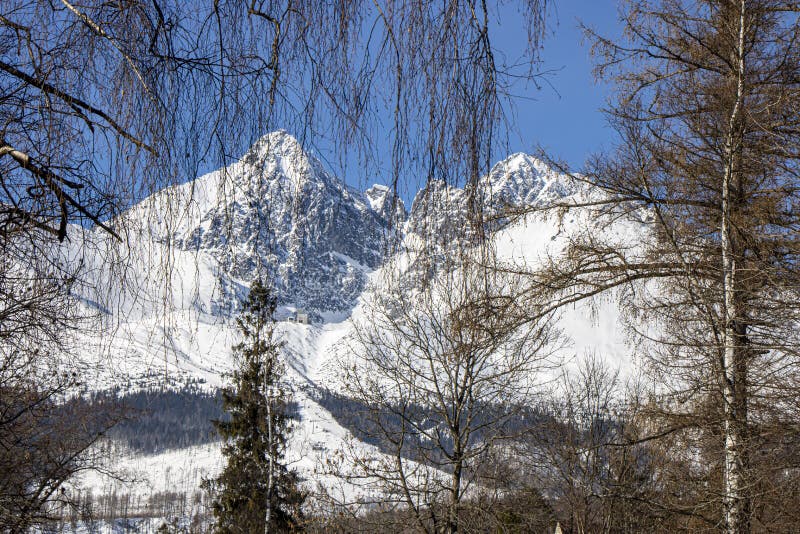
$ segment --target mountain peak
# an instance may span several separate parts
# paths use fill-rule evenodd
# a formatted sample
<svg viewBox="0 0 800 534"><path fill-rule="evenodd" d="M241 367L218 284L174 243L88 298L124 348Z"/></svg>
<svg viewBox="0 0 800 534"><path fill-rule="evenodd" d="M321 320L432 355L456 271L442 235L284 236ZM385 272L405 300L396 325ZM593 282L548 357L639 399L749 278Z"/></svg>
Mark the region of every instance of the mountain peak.
<svg viewBox="0 0 800 534"><path fill-rule="evenodd" d="M288 132L282 129L268 133L257 140L240 160L238 171L232 173L234 177L261 181L265 178L272 180L283 177L299 191L307 181L339 182L325 171L321 162L305 151L300 141Z"/></svg>
<svg viewBox="0 0 800 534"><path fill-rule="evenodd" d="M259 154L264 155L271 153L286 153L299 151L303 151L302 144L290 133L286 130L282 129L278 129L261 136L251 147L247 153L255 152Z"/></svg>
<svg viewBox="0 0 800 534"><path fill-rule="evenodd" d="M162 207L178 201L173 211L185 214L179 225L158 231L181 249L207 255L220 281L219 299L210 304L224 314L229 312L240 285L251 280L266 268L273 278L281 305L302 307L320 318L323 313L349 310L366 284L368 271L380 267L384 258L386 236L397 231L433 237L444 243L458 240L467 222L467 194L465 190L433 179L416 195L409 214L391 186L374 185L361 193L326 171L322 163L303 149L301 142L285 130L277 130L259 138L241 160L180 187L177 194L166 192L148 200L148 205L162 213ZM563 180L543 162L529 155L517 153L500 162L481 180L480 199L487 213L501 215L504 207L531 205L561 193ZM140 209L131 211L132 217L145 213Z"/></svg>
<svg viewBox="0 0 800 534"><path fill-rule="evenodd" d="M570 177L555 170L545 161L525 153L515 153L494 165L486 178L490 197L490 203L499 203L507 205L518 206L532 205L538 202L544 202L569 195L575 192L576 186Z"/></svg>
<svg viewBox="0 0 800 534"><path fill-rule="evenodd" d="M377 268L382 260L384 230L389 227L389 215L371 206L380 200L390 211L393 205L388 188L368 198L325 170L322 163L304 150L301 143L285 130L277 130L258 139L240 161L215 174L208 184L216 191L198 211L198 216L176 240L186 249L202 251L215 258L221 274L238 282L249 282L265 267L273 279L280 304L303 308L317 318L326 312L339 312L350 309L366 283L366 270Z"/></svg>
<svg viewBox="0 0 800 534"><path fill-rule="evenodd" d="M392 188L381 184L374 184L365 191L364 195L372 211L380 215L383 219L388 221L390 218L394 218L395 222L404 220L405 216L405 206L402 200L397 196Z"/></svg>
<svg viewBox="0 0 800 534"><path fill-rule="evenodd" d="M523 153L515 153L493 166L487 177L488 193L493 200L500 200L504 203L519 206L533 204L547 183L544 177L550 170L546 164L534 157Z"/></svg>
<svg viewBox="0 0 800 534"><path fill-rule="evenodd" d="M494 165L490 174L496 169L501 168L505 169L507 172L519 168L532 168L541 172L548 171L550 168L545 162L534 156L523 152L517 152L508 156Z"/></svg>

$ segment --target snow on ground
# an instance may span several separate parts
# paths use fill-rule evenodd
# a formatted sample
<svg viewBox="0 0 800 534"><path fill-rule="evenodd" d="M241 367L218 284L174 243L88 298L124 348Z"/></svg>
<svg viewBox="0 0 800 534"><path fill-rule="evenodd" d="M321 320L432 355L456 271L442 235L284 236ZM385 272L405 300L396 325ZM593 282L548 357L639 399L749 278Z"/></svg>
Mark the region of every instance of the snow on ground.
<svg viewBox="0 0 800 534"><path fill-rule="evenodd" d="M95 496L104 495L130 496L132 504L130 510L131 515L149 512L162 495L173 492L184 493L190 500L199 493L202 480L216 476L224 466L219 441L150 455L136 454L122 454L114 460L109 472L92 471L84 473L73 484L84 492L91 491ZM353 502L375 494L361 486L345 482L325 468L330 458L339 458L337 452L347 450L365 458L380 456L380 452L373 446L358 442L349 431L340 426L328 411L319 406L306 392L298 389L293 396L299 407L300 419L295 425L288 444L286 460L290 468L296 469L306 484L312 502L319 488L324 488L327 494L338 502Z"/></svg>
<svg viewBox="0 0 800 534"><path fill-rule="evenodd" d="M89 472L77 481L76 486L91 490L94 495L132 495L143 502L158 494L168 492L185 492L190 495L197 490L202 479L216 475L221 467L221 457L218 442L168 451L154 455L122 455L112 466L113 476L95 471Z"/></svg>
<svg viewBox="0 0 800 534"><path fill-rule="evenodd" d="M612 292L590 300L576 303L561 310L557 320L557 324L567 344L559 353L560 359L568 366L578 358L591 354L597 354L613 369L618 370L623 379L635 374L635 364L631 348L623 325L616 293ZM494 239L498 260L529 269L546 261L549 255L557 256L566 244L567 239L573 232L582 231L590 227L586 212L569 214L562 222L553 215L545 217L539 215L527 217L513 225L498 232ZM636 243L645 230L641 224L630 221L621 221L612 229L621 243Z"/></svg>

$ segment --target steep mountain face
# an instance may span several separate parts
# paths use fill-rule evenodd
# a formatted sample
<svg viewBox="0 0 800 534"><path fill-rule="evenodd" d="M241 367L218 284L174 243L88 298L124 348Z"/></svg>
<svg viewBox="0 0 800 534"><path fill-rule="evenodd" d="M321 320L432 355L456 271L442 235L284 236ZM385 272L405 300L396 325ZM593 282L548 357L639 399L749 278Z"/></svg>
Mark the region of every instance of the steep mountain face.
<svg viewBox="0 0 800 534"><path fill-rule="evenodd" d="M384 221L391 225L398 226L405 222L406 218L406 213L403 201L388 187L384 185L376 184L366 190L365 195L369 202L371 208L382 217Z"/></svg>
<svg viewBox="0 0 800 534"><path fill-rule="evenodd" d="M527 154L521 153L516 153L493 166L485 180L485 186L484 202L487 210L494 214L504 207L520 207L531 206L576 193L576 186L570 182L567 178L551 169L546 163Z"/></svg>
<svg viewBox="0 0 800 534"><path fill-rule="evenodd" d="M468 247L480 242L514 222L506 214L517 209L536 205L575 193L577 188L568 178L555 172L543 162L527 154L517 153L494 165L488 174L481 179L474 191L453 186L440 181L433 181L420 191L414 199L406 227L407 237L405 241L413 259L409 274L412 280L432 276L435 266L447 261L459 247ZM482 221L482 226L476 226L476 221Z"/></svg>
<svg viewBox="0 0 800 534"><path fill-rule="evenodd" d="M182 191L190 200L189 221L172 236L179 249L208 253L218 261L221 273L245 285L260 274L273 276L281 305L307 309L317 319L327 312L343 312L350 309L365 286L367 272L381 265L383 237L389 228L393 210L400 210L395 215L404 216L403 203L393 202L389 188L375 186L362 195L325 171L321 163L304 151L298 142L286 132L278 131L261 138L240 161L195 181L190 188L182 185Z"/></svg>
<svg viewBox="0 0 800 534"><path fill-rule="evenodd" d="M500 217L504 210L524 207L566 196L575 192L575 186L564 177L553 171L543 162L527 154L517 153L494 165L487 176L480 180L477 189L473 194L473 210L481 210L486 232L494 232L509 222ZM466 189L454 187L439 181L433 181L418 193L413 203L408 223L408 232L443 242L451 242L457 234L463 234L463 230L469 219L470 202L469 193Z"/></svg>
<svg viewBox="0 0 800 534"><path fill-rule="evenodd" d="M286 131L277 131L263 137L237 162L188 183L157 194L131 210L127 216L134 220L154 219L156 225L144 223L160 243L169 242L179 250L208 258L216 274L215 295L206 299L212 314L231 317L250 282L259 275L272 277L282 307L306 309L315 320L348 314L365 288L368 273L381 266L388 236L401 239L412 235L415 239L405 241L428 249L427 258L434 258L475 237L474 232L465 236L464 229L470 227L470 210L479 205L486 220L484 234L495 232L508 223L499 213L508 207L525 206L572 193L567 181L540 161L526 154L515 154L495 165L479 184L471 208L468 190L434 180L418 193L408 215L402 202L387 186L375 185L361 193L333 176ZM176 214L173 225L161 225L162 211Z"/></svg>

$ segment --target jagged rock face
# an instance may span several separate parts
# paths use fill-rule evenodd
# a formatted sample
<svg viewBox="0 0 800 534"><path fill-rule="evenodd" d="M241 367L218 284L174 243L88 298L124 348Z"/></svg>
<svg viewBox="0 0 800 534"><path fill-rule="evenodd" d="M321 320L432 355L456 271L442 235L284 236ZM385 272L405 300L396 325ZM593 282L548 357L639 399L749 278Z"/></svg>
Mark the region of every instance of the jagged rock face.
<svg viewBox="0 0 800 534"><path fill-rule="evenodd" d="M365 195L349 187L325 171L320 162L305 152L297 141L285 132L279 131L268 135L259 140L239 162L220 172L228 174L203 185L217 188L209 205L202 207L199 221L175 239L183 249L208 251L219 260L222 271L243 282L249 282L260 273L274 276L280 303L306 309L315 316L327 311L337 312L351 309L366 283L367 272L380 266L382 260L383 240L390 224L392 203L388 188L374 187Z"/></svg>
<svg viewBox="0 0 800 534"><path fill-rule="evenodd" d="M405 222L406 218L405 206L402 200L397 197L393 190L386 186L382 185L376 184L365 191L365 195L372 209L382 217L387 224L394 226L398 226Z"/></svg>
<svg viewBox="0 0 800 534"><path fill-rule="evenodd" d="M485 181L484 203L487 209L497 212L505 207L513 207L530 206L541 200L543 191L560 185L559 180L553 180L552 172L543 162L527 154L517 153L494 165Z"/></svg>
<svg viewBox="0 0 800 534"><path fill-rule="evenodd" d="M574 192L572 186L561 176L555 173L543 162L529 155L517 153L494 165L489 174L480 181L472 199L467 191L438 181L432 181L416 195L407 224L407 232L420 236L425 243L449 247L473 239L478 231L473 228L478 221L483 221L485 236L509 222L504 212L561 197ZM475 216L478 209L480 217Z"/></svg>
<svg viewBox="0 0 800 534"><path fill-rule="evenodd" d="M214 295L209 299L211 313L226 316L234 312L249 283L258 276L271 276L281 305L306 309L314 319L320 319L325 312L350 312L366 286L368 273L382 265L386 251L396 251L391 245L412 241L426 250L413 256L424 260L416 270L421 274L433 272L440 258L451 257L454 247L473 244L482 235L470 229L475 220L470 215L468 191L434 180L418 193L408 216L402 201L387 186L375 185L362 194L328 173L317 159L305 152L297 140L282 130L262 137L237 163L188 183L158 194L141 204L158 213L171 201L180 206L181 221L165 234L157 224L156 241L173 243L179 249L210 256L217 279ZM486 236L504 225L503 209L531 205L566 193L565 182L542 162L523 154L516 154L497 164L479 183L475 197L488 221L480 233ZM146 210L134 207L129 217L141 217Z"/></svg>

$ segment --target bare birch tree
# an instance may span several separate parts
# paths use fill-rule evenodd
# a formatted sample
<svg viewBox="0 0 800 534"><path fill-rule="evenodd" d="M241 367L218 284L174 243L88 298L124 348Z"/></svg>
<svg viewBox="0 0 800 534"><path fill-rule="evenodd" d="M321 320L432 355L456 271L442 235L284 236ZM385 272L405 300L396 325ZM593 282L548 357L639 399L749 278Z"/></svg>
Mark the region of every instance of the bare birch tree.
<svg viewBox="0 0 800 534"><path fill-rule="evenodd" d="M659 482L657 475L662 459L642 443L627 443L631 435L638 435L634 428L638 417L635 385L624 385L617 370L611 369L602 359L600 353L582 356L575 367L566 368L550 393L537 406L537 421L519 442L520 465L524 466L519 475L545 495L563 526L576 533L663 531L674 526L669 513L651 507L647 504L658 492Z"/></svg>
<svg viewBox="0 0 800 534"><path fill-rule="evenodd" d="M503 92L517 73L496 58L491 4L472 1L358 3L236 0L201 3L168 0L112 2L26 1L9 0L0 6L0 250L2 254L0 330L11 333L21 325L45 325L64 342L67 328L78 325L73 315L62 313L72 305L70 285L98 279L103 287L86 288L101 302L129 286L127 242L148 237L151 219L138 228L119 214L146 196L229 162L268 130L280 127L293 130L305 142L313 143L325 132L346 160L346 148L358 151L369 173L381 147L372 140L386 137L385 124L391 124L392 150L389 180L395 188L409 175L473 181L489 165L510 98ZM531 47L521 72L531 76L544 26L545 0L527 0L520 5ZM147 215L166 225L165 256L151 259L168 289L173 267L170 232L186 211L177 201ZM97 235L121 242L95 264L106 276L87 276L80 256L93 254ZM14 281L31 280L37 291L23 295ZM58 248L72 241L78 253ZM28 339L11 334L1 342ZM31 343L22 349L33 355Z"/></svg>

